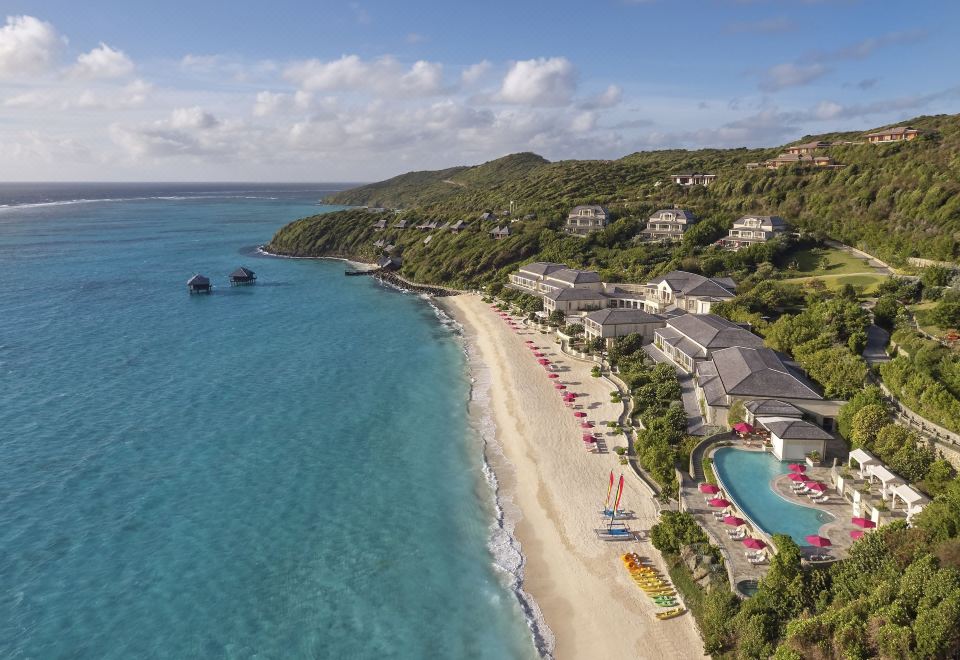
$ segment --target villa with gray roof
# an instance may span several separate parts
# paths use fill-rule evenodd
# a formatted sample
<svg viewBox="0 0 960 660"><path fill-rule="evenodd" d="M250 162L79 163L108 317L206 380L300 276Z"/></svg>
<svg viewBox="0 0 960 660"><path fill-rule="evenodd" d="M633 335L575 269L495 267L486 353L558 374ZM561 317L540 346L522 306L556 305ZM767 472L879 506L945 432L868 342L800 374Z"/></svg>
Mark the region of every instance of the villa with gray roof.
<svg viewBox="0 0 960 660"><path fill-rule="evenodd" d="M802 418L803 412L793 404L775 399L765 399L761 400L752 400L744 403L745 413L745 422L756 425L756 420L761 417L783 417Z"/></svg>
<svg viewBox="0 0 960 660"><path fill-rule="evenodd" d="M644 342L650 342L656 329L664 326L665 318L637 309L614 309L608 308L589 313L583 318L584 333L588 339L604 338L609 346L615 338L635 333L641 335Z"/></svg>
<svg viewBox="0 0 960 660"><path fill-rule="evenodd" d="M823 458L826 447L826 442L832 438L831 434L818 426L808 421L790 417L760 417L758 423L770 433L771 452L779 461L802 461L809 454L815 452Z"/></svg>
<svg viewBox="0 0 960 660"><path fill-rule="evenodd" d="M573 313L598 310L607 306L607 297L601 289L569 288L561 288L543 295L544 312L548 314L558 309L568 315Z"/></svg>
<svg viewBox="0 0 960 660"><path fill-rule="evenodd" d="M831 430L843 401L825 401L811 382L783 362L780 356L769 348L733 347L714 351L711 359L699 362L695 365L696 391L706 410L705 420L708 424L725 425L731 406L737 401L756 401L772 399L798 408L824 428Z"/></svg>
<svg viewBox="0 0 960 660"><path fill-rule="evenodd" d="M685 314L667 320L663 326L655 331L653 341L656 347L678 366L689 373L693 372L697 363L711 358L714 351L737 346L742 347L763 348L763 340L748 330L724 318L711 314Z"/></svg>
<svg viewBox="0 0 960 660"><path fill-rule="evenodd" d="M546 294L565 288L588 289L592 290L603 291L604 287L597 272L569 268L565 265L549 262L534 262L520 267L516 272L510 274L509 279L512 287L534 294Z"/></svg>
<svg viewBox="0 0 960 660"><path fill-rule="evenodd" d="M498 240L509 237L511 234L510 226L508 224L501 227L496 227L492 230L488 232L490 236L496 240Z"/></svg>
<svg viewBox="0 0 960 660"><path fill-rule="evenodd" d="M709 314L712 303L732 299L735 295L735 285L732 279L724 277L712 278L684 271L672 271L647 285L647 293L644 303L647 310L653 313L660 313L672 308L677 308L696 314Z"/></svg>
<svg viewBox="0 0 960 660"><path fill-rule="evenodd" d="M663 209L656 212L649 218L646 228L639 233L642 240L659 241L680 241L685 233L697 220L693 213L683 209L675 208L671 209Z"/></svg>
<svg viewBox="0 0 960 660"><path fill-rule="evenodd" d="M604 207L597 205L581 205L573 208L570 212L567 217L565 228L566 233L579 236L584 236L594 232L599 231L606 227L610 221L610 214Z"/></svg>
<svg viewBox="0 0 960 660"><path fill-rule="evenodd" d="M747 215L742 217L735 221L727 236L719 241L721 245L729 249L736 250L756 244L765 242L776 236L784 233L787 229L786 224L780 216L773 216Z"/></svg>

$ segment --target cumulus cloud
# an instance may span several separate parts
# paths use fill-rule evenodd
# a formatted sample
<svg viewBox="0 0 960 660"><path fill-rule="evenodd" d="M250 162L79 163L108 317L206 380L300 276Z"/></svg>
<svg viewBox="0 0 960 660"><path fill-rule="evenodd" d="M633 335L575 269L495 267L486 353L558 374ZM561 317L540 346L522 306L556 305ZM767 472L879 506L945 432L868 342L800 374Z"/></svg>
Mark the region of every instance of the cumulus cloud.
<svg viewBox="0 0 960 660"><path fill-rule="evenodd" d="M408 70L394 58L387 56L374 60L365 60L356 55L345 55L336 60L326 61L315 59L296 62L288 66L283 74L286 79L309 91L368 91L386 94L400 94L413 96L438 94L444 91L442 64L422 60L415 62Z"/></svg>
<svg viewBox="0 0 960 660"><path fill-rule="evenodd" d="M5 24L0 30L0 77L6 78L47 72L55 66L65 42L52 25L31 16L8 16Z"/></svg>
<svg viewBox="0 0 960 660"><path fill-rule="evenodd" d="M587 98L579 104L584 108L591 109L610 108L616 106L622 101L623 93L621 88L616 85L609 85L605 91L600 94Z"/></svg>
<svg viewBox="0 0 960 660"><path fill-rule="evenodd" d="M533 59L515 62L510 68L503 80L501 87L495 98L499 102L534 106L560 106L569 104L577 87L577 77L575 69L571 62L563 57Z"/></svg>
<svg viewBox="0 0 960 660"><path fill-rule="evenodd" d="M82 78L100 78L104 79L125 77L133 72L135 63L122 51L114 49L102 42L97 47L88 52L78 56L76 64L72 70L73 75Z"/></svg>
<svg viewBox="0 0 960 660"><path fill-rule="evenodd" d="M825 75L830 69L822 63L801 64L791 63L783 63L770 68L763 73L760 83L760 89L764 91L777 91L790 87L804 85L814 81Z"/></svg>
<svg viewBox="0 0 960 660"><path fill-rule="evenodd" d="M472 85L483 79L488 73L492 66L490 62L485 60L465 68L461 74L461 80L464 85Z"/></svg>

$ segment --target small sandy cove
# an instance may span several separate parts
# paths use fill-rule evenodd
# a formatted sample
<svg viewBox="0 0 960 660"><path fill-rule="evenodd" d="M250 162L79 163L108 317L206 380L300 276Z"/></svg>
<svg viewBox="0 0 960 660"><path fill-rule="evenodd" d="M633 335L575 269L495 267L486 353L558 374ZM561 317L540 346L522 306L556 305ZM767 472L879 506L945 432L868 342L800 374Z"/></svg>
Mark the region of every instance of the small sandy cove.
<svg viewBox="0 0 960 660"><path fill-rule="evenodd" d="M475 294L442 299L443 306L461 323L476 360L489 369L491 406L499 442L509 466L493 464L504 492L521 511L516 533L526 559L524 588L538 603L545 621L555 636L555 656L560 659L615 658L703 658L702 644L690 613L668 621L655 620L653 603L632 582L618 557L629 550L648 557L665 570L661 557L647 541L602 541L594 531L604 525L601 516L610 470L625 476L626 483L621 507L637 516L627 523L643 540L656 520L656 507L650 493L627 466L620 466L612 447L624 443L622 436L607 435L603 422L616 419L623 408L610 402L611 383L590 376L590 364L562 355L551 337L529 329L513 330ZM604 434L607 453L590 453L584 448L581 426L554 387L555 381L567 384L568 390L580 394L579 406ZM561 378L550 381L525 341L532 339L555 365Z"/></svg>

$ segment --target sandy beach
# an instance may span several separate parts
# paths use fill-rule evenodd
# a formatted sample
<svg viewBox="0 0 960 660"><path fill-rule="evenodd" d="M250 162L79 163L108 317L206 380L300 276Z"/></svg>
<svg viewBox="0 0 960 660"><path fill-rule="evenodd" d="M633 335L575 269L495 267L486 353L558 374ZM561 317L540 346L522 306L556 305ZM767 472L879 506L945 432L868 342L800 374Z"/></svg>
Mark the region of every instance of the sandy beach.
<svg viewBox="0 0 960 660"><path fill-rule="evenodd" d="M505 459L491 461L505 496L519 508L520 516L515 531L525 557L524 589L536 602L555 639L554 654L556 658L698 658L703 657L701 642L690 613L668 621L656 621L652 602L632 583L618 556L633 550L666 569L658 553L646 540L618 542L602 541L594 531L602 526L601 510L611 469L627 479L621 507L636 514L628 523L642 540L656 519L657 509L649 491L626 466L620 466L612 447L625 443L622 436L608 435L603 423L617 418L623 408L610 402L611 383L590 376L590 364L562 355L550 336L528 329L515 332L475 294L443 299L441 304L462 326L470 348L472 368L489 370L490 404L498 441ZM581 408L603 433L607 452L587 453L582 442L580 425L524 342L529 339L544 349L570 391L580 394Z"/></svg>

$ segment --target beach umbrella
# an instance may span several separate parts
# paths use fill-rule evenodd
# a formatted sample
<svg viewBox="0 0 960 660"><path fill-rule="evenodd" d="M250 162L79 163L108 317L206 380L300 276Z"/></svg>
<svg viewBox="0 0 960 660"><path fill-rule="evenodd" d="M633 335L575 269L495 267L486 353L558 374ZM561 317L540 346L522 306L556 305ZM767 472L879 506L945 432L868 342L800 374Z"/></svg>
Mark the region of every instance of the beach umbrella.
<svg viewBox="0 0 960 660"><path fill-rule="evenodd" d="M592 429L594 425L590 422L586 422L586 421L581 423L581 428L584 429Z"/></svg>
<svg viewBox="0 0 960 660"><path fill-rule="evenodd" d="M581 435L584 442L593 442L595 439L591 434L585 433Z"/></svg>
<svg viewBox="0 0 960 660"><path fill-rule="evenodd" d="M852 530L848 533L853 540L857 540L863 537L865 533L863 530Z"/></svg>
<svg viewBox="0 0 960 660"><path fill-rule="evenodd" d="M554 384L555 389L560 390L565 390L567 386L563 384L559 383L555 383L557 384Z"/></svg>
<svg viewBox="0 0 960 660"><path fill-rule="evenodd" d="M804 481L807 479L804 475L797 473L792 473L787 476L791 481L798 482Z"/></svg>
<svg viewBox="0 0 960 660"><path fill-rule="evenodd" d="M708 504L712 507L719 508L723 508L727 507L731 505L730 501L724 498L717 497L709 500Z"/></svg>
<svg viewBox="0 0 960 660"><path fill-rule="evenodd" d="M541 358L537 360L538 363L542 365L546 365L550 363L549 359Z"/></svg>
<svg viewBox="0 0 960 660"><path fill-rule="evenodd" d="M702 483L698 486L701 493L710 494L715 494L720 492L720 488L714 484L708 483Z"/></svg>
<svg viewBox="0 0 960 660"><path fill-rule="evenodd" d="M528 344L532 344L535 343L531 340L526 340L525 343Z"/></svg>
<svg viewBox="0 0 960 660"><path fill-rule="evenodd" d="M579 418L584 418L588 415L584 412L580 411L577 411L573 413L574 417Z"/></svg>
<svg viewBox="0 0 960 660"><path fill-rule="evenodd" d="M795 473L801 473L806 471L806 466L801 464L794 463L789 465L789 469Z"/></svg>
<svg viewBox="0 0 960 660"><path fill-rule="evenodd" d="M825 484L818 482L813 483L808 485L809 489L819 492L824 492L829 488Z"/></svg>
<svg viewBox="0 0 960 660"><path fill-rule="evenodd" d="M734 516L725 516L723 519L724 524L732 526L740 526L745 524L745 520L741 518Z"/></svg>
<svg viewBox="0 0 960 660"><path fill-rule="evenodd" d="M575 393L571 392L567 392L567 394L571 399L575 399L579 396Z"/></svg>
<svg viewBox="0 0 960 660"><path fill-rule="evenodd" d="M548 378L553 379L559 378L559 374L553 373L549 374L548 373Z"/></svg>
<svg viewBox="0 0 960 660"><path fill-rule="evenodd" d="M541 352L534 352L534 356L537 357L544 357L544 354Z"/></svg>
<svg viewBox="0 0 960 660"><path fill-rule="evenodd" d="M761 549L766 547L766 543L762 540L751 537L749 537L743 540L743 545L751 549Z"/></svg>
<svg viewBox="0 0 960 660"><path fill-rule="evenodd" d="M739 433L749 433L753 431L754 427L746 422L740 422L732 426L734 430Z"/></svg>
<svg viewBox="0 0 960 660"><path fill-rule="evenodd" d="M854 517L850 520L853 524L862 528L867 529L875 528L877 525L872 520L861 517Z"/></svg>
<svg viewBox="0 0 960 660"><path fill-rule="evenodd" d="M828 547L832 545L828 538L817 535L809 535L805 537L806 541L812 545L818 547Z"/></svg>

